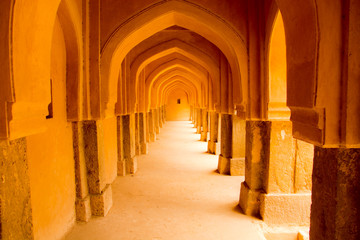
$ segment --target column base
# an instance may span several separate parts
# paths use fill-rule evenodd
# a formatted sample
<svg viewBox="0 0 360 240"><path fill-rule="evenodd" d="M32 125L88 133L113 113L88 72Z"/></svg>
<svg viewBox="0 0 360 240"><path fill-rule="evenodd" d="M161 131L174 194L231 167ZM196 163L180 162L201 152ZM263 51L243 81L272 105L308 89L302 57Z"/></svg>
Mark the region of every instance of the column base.
<svg viewBox="0 0 360 240"><path fill-rule="evenodd" d="M254 190L250 189L245 181L241 183L240 194L239 205L245 215L253 216L256 217L260 218L260 195L264 193L263 192L262 190Z"/></svg>
<svg viewBox="0 0 360 240"><path fill-rule="evenodd" d="M218 164L218 170L220 174L222 174L229 175L230 173L230 158L223 157L222 155L219 155Z"/></svg>
<svg viewBox="0 0 360 240"><path fill-rule="evenodd" d="M220 154L220 143L218 142L214 142L210 140L208 142L208 153L217 155Z"/></svg>
<svg viewBox="0 0 360 240"><path fill-rule="evenodd" d="M150 133L149 138L151 142L155 142L156 140L156 134L154 133Z"/></svg>
<svg viewBox="0 0 360 240"><path fill-rule="evenodd" d="M125 176L126 174L126 162L123 160L118 160L117 165L117 175L120 176Z"/></svg>
<svg viewBox="0 0 360 240"><path fill-rule="evenodd" d="M92 214L91 211L90 197L88 196L84 197L86 198L81 199L77 198L75 202L76 214L76 220L79 221L84 222L88 222L90 219Z"/></svg>
<svg viewBox="0 0 360 240"><path fill-rule="evenodd" d="M110 184L108 184L101 193L101 194L90 195L91 199L90 198L91 207L91 211L93 216L102 216L102 217L106 216L112 206L113 202L112 201L112 189Z"/></svg>
<svg viewBox="0 0 360 240"><path fill-rule="evenodd" d="M135 157L127 159L126 160L126 174L135 174L137 170L137 158Z"/></svg>
<svg viewBox="0 0 360 240"><path fill-rule="evenodd" d="M310 226L310 219L311 197L311 193L290 194L276 193L272 194L268 194L262 193L260 196L260 214L265 223L269 225L282 225L280 224L303 226Z"/></svg>
<svg viewBox="0 0 360 240"><path fill-rule="evenodd" d="M148 143L142 143L140 149L141 147L141 154L148 154Z"/></svg>
<svg viewBox="0 0 360 240"><path fill-rule="evenodd" d="M206 132L201 132L201 136L200 141L202 141L206 142L208 138L208 133Z"/></svg>
<svg viewBox="0 0 360 240"><path fill-rule="evenodd" d="M245 158L228 158L224 157L221 155L219 155L218 166L218 170L220 174L224 174L234 176L244 176L245 174Z"/></svg>

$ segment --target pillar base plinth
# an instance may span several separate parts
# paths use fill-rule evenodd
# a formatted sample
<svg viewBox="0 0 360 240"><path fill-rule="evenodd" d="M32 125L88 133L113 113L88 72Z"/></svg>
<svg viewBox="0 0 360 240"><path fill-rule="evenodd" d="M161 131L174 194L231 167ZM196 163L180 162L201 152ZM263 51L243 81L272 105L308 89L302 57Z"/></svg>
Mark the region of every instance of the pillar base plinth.
<svg viewBox="0 0 360 240"><path fill-rule="evenodd" d="M247 182L243 182L241 183L240 196L239 205L242 210L244 214L251 216L258 217L260 217L260 196L263 192L260 190L254 190L250 189L246 183Z"/></svg>
<svg viewBox="0 0 360 240"><path fill-rule="evenodd" d="M220 154L220 143L218 142L214 142L210 140L208 142L208 153L217 155Z"/></svg>
<svg viewBox="0 0 360 240"><path fill-rule="evenodd" d="M135 157L131 157L133 158L126 159L126 174L135 174L137 170L137 158Z"/></svg>
<svg viewBox="0 0 360 240"><path fill-rule="evenodd" d="M244 176L245 174L245 158L231 158L230 161L230 175L233 176Z"/></svg>
<svg viewBox="0 0 360 240"><path fill-rule="evenodd" d="M310 224L311 193L289 194L277 193L269 194L262 193L260 196L260 214L265 223L269 225L279 225L284 224L288 225L305 226L309 226Z"/></svg>
<svg viewBox="0 0 360 240"><path fill-rule="evenodd" d="M141 146L141 154L148 154L148 145L149 147L148 143L142 143Z"/></svg>
<svg viewBox="0 0 360 240"><path fill-rule="evenodd" d="M92 214L91 210L90 197L88 196L82 199L77 198L75 202L76 216L76 220L79 221L84 222L88 222L90 219Z"/></svg>
<svg viewBox="0 0 360 240"><path fill-rule="evenodd" d="M106 216L112 206L113 202L112 201L112 190L111 185L108 184L100 194L94 194L89 197L91 197L90 201L91 205L91 212L93 216Z"/></svg>
<svg viewBox="0 0 360 240"><path fill-rule="evenodd" d="M218 164L218 172L221 174L229 175L230 173L230 158L223 157L222 155L219 155Z"/></svg>
<svg viewBox="0 0 360 240"><path fill-rule="evenodd" d="M126 174L126 162L122 159L123 160L118 160L117 165L117 176L125 176Z"/></svg>
<svg viewBox="0 0 360 240"><path fill-rule="evenodd" d="M201 132L201 136L200 141L207 142L208 137L208 133L206 132Z"/></svg>

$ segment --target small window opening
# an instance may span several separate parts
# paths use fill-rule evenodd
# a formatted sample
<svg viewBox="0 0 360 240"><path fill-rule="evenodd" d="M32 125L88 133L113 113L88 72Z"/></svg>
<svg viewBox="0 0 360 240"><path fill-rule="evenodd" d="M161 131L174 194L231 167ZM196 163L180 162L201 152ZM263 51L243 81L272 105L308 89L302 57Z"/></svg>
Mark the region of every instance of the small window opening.
<svg viewBox="0 0 360 240"><path fill-rule="evenodd" d="M177 99L177 104L181 104L181 99Z"/></svg>
<svg viewBox="0 0 360 240"><path fill-rule="evenodd" d="M50 119L53 118L53 101L52 86L52 79L50 79L50 89L51 101L48 105L48 116L47 114L46 119Z"/></svg>

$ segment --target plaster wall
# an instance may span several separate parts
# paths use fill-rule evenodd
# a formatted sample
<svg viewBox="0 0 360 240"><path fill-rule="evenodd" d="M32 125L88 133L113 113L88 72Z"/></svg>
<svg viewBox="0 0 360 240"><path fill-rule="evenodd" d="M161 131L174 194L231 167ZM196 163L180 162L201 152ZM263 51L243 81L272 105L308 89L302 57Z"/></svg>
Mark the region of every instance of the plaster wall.
<svg viewBox="0 0 360 240"><path fill-rule="evenodd" d="M180 89L175 89L171 94L170 92L167 102L167 113L166 120L169 121L185 121L189 120L190 116L190 107L187 94L182 90ZM180 98L180 104L177 103Z"/></svg>
<svg viewBox="0 0 360 240"><path fill-rule="evenodd" d="M74 167L72 140L72 130L71 123L68 123L66 117L66 90L65 86L66 76L66 62L65 45L61 27L58 21L56 21L53 34L51 71L53 102L53 117L45 121L47 131L40 134L27 136L27 148L29 167L31 198L33 213L34 239L60 239L73 225L75 221L75 190Z"/></svg>

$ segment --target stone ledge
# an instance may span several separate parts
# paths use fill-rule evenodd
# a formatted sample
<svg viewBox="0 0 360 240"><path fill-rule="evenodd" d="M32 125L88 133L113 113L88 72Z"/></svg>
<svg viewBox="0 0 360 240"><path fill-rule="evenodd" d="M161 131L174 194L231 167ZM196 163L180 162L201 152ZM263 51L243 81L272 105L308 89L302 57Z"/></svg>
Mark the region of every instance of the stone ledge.
<svg viewBox="0 0 360 240"><path fill-rule="evenodd" d="M311 193L291 194L266 194L264 193L260 195L260 214L264 221L269 225L278 225L285 224L289 225L308 226L310 225L310 217L311 197Z"/></svg>

